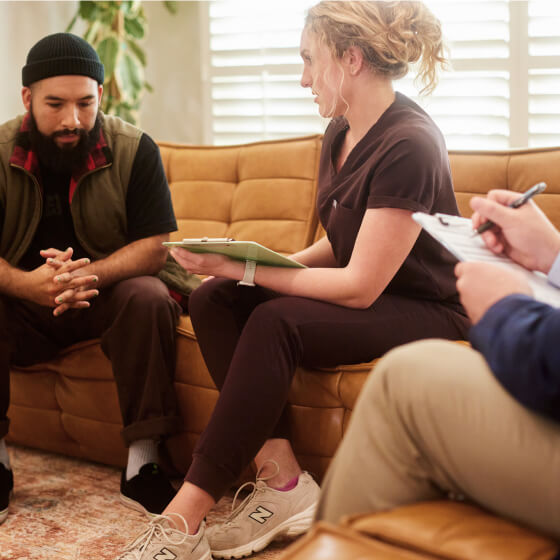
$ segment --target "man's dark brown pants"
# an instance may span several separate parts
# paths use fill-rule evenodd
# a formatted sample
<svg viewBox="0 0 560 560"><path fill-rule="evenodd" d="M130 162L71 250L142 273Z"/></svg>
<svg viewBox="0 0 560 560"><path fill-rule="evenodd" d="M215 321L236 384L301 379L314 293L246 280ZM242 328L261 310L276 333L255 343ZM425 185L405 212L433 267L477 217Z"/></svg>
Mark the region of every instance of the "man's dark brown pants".
<svg viewBox="0 0 560 560"><path fill-rule="evenodd" d="M181 426L173 384L175 365L175 329L180 313L179 305L171 298L165 285L155 277L143 276L122 281L100 291L100 295L91 301L91 308L67 311L57 317L53 316L53 310L27 301L0 296L0 439L7 434L9 425L7 414L9 403L9 373L11 365L25 366L51 359L64 348L80 341L100 337L102 350L111 362L116 383L124 428L123 437L126 445L139 439L157 439L177 431Z"/></svg>

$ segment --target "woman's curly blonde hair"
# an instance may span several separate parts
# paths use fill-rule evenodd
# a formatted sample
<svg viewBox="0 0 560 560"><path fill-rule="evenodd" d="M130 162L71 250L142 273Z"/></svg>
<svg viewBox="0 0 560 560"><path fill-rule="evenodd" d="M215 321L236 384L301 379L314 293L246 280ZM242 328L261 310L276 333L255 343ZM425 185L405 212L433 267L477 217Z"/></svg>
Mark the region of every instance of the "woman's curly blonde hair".
<svg viewBox="0 0 560 560"><path fill-rule="evenodd" d="M447 61L440 22L422 2L416 1L354 0L325 0L309 9L306 19L305 26L316 34L321 42L329 48L336 60L340 58L351 45L360 48L369 67L376 73L395 79L401 78L407 74L411 63L419 62L418 77L424 85L420 94L430 94L437 85L438 68L446 68Z"/></svg>

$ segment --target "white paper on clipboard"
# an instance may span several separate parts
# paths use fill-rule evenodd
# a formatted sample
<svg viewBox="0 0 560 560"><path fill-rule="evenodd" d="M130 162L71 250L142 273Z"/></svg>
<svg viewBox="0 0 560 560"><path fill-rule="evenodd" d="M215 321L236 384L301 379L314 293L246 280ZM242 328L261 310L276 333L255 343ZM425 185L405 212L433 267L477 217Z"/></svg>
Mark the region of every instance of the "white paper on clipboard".
<svg viewBox="0 0 560 560"><path fill-rule="evenodd" d="M438 213L432 215L420 212L412 214L413 219L460 261L476 261L497 264L526 275L532 289L535 299L556 307L560 307L560 290L548 283L545 275L539 272L532 272L515 263L508 256L495 254L487 248L480 235L473 235L472 220L456 216Z"/></svg>

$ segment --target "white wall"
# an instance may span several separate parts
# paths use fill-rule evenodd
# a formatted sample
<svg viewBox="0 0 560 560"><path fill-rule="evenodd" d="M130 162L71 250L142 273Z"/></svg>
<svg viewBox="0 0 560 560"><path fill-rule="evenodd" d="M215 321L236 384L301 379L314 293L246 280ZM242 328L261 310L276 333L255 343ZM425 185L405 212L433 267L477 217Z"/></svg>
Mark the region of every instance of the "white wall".
<svg viewBox="0 0 560 560"><path fill-rule="evenodd" d="M24 65L28 50L43 36L53 32L62 31L70 20L76 7L76 2L27 2L9 1L0 3L0 66L2 79L0 91L0 122L3 122L24 111L21 99L21 70Z"/></svg>
<svg viewBox="0 0 560 560"><path fill-rule="evenodd" d="M171 15L160 1L143 2L149 27L148 36L144 44L148 60L146 71L146 79L153 87L155 92L146 94L142 104L141 126L160 140L197 143L202 143L203 117L202 98L199 11L202 7L200 1L177 2L178 10L176 15Z"/></svg>
<svg viewBox="0 0 560 560"><path fill-rule="evenodd" d="M154 92L146 95L143 101L140 126L157 140L165 140L192 143L201 143L203 126L199 16L200 2L178 2L178 13L172 16L159 1L143 3L148 23L148 35L142 43L147 55L146 79L154 87ZM48 34L65 30L77 8L77 1L0 1L0 68L1 72L0 103L0 124L23 112L20 93L21 89L21 69L24 65L28 51L39 39ZM80 35L83 30L83 26L77 26L73 31Z"/></svg>

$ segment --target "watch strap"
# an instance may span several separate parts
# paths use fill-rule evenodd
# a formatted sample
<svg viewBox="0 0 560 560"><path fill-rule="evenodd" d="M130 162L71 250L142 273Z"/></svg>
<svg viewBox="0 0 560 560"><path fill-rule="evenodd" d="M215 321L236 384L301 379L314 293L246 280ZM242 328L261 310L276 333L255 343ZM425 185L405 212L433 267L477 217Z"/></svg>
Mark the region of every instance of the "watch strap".
<svg viewBox="0 0 560 560"><path fill-rule="evenodd" d="M256 262L251 260L245 260L245 268L244 275L242 280L238 281L237 285L248 286L255 286L254 280L256 269Z"/></svg>

